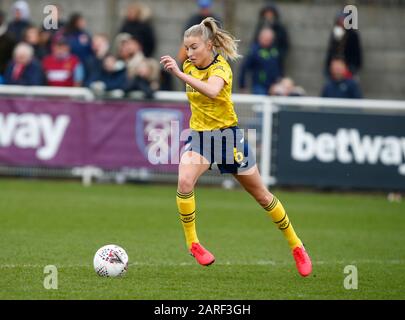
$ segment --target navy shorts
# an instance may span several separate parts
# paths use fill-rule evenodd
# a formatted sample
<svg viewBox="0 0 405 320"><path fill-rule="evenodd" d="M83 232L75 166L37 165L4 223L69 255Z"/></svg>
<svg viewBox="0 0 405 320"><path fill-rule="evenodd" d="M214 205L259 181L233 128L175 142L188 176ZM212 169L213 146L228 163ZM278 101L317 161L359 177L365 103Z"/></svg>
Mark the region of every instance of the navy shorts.
<svg viewBox="0 0 405 320"><path fill-rule="evenodd" d="M227 173L236 174L241 173L253 167L256 163L255 156L245 137L244 131L236 126L228 128L208 131L196 131L192 130L187 140L182 152L193 151L198 153L208 160L211 170L214 163L217 165L221 173Z"/></svg>

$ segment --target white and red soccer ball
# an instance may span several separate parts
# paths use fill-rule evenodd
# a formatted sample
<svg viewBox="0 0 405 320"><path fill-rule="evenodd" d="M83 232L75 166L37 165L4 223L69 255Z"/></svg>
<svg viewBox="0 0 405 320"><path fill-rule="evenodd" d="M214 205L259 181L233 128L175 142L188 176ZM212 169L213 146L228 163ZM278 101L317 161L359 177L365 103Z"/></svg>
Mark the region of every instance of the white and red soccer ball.
<svg viewBox="0 0 405 320"><path fill-rule="evenodd" d="M123 275L127 271L128 267L128 256L125 250L119 246L111 244L112 245L106 245L100 248L96 253L94 257L93 263L95 272L100 276L107 277L115 277Z"/></svg>

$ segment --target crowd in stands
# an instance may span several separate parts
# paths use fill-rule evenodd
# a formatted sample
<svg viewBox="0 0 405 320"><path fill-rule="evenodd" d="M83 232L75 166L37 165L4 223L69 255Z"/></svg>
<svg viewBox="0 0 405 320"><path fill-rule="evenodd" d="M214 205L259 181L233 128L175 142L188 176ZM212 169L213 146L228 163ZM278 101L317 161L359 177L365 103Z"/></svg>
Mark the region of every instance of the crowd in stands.
<svg viewBox="0 0 405 320"><path fill-rule="evenodd" d="M36 26L31 20L29 4L23 0L19 0L14 3L8 20L5 12L0 11L0 84L87 87L93 90L96 94L103 95L107 92L116 97L122 97L132 92L141 92L144 98L152 98L157 89L171 90L169 75L162 71L157 60L153 58L156 47L155 31L151 19L151 9L141 3L130 4L126 9L124 19L111 43L107 34L90 34L85 17L78 13L73 13L67 20L63 19L62 8L58 7L58 29L48 29ZM249 48L241 63L237 82L240 92L265 95L292 96L302 96L306 94L305 90L294 82L286 73L286 62L290 47L287 27L283 24L279 10L273 2L269 2L260 10ZM350 98L361 98L362 94L357 75L362 65L362 55L359 35L357 30L344 28L344 20L347 15L340 12L336 17L325 58L325 84L321 93L321 97ZM200 23L205 17L214 16L220 25L222 20L212 11L213 0L195 0L200 10L190 17L184 26L184 30L195 24ZM187 58L183 46L179 48L177 59L180 64Z"/></svg>
<svg viewBox="0 0 405 320"><path fill-rule="evenodd" d="M121 97L131 92L140 92L142 98L152 98L154 93L160 86L160 77L161 71L158 61L152 58L156 45L155 33L150 20L151 15L149 8L139 3L135 3L128 6L125 19L119 29L112 44L106 34L91 34L88 30L85 17L79 13L73 13L66 22L61 16L61 8L58 8L58 28L49 30L35 25L30 18L30 8L26 1L19 0L13 4L10 22L7 24L5 12L0 11L0 84L25 85L38 85L72 87L89 87L96 93L102 95L109 91L117 96Z"/></svg>
<svg viewBox="0 0 405 320"><path fill-rule="evenodd" d="M272 2L270 2L260 10L258 20L249 50L243 59L238 81L239 87L242 92L249 92L255 94L285 96L302 96L306 94L303 88L295 85L293 80L285 75L287 57L289 49L289 41L287 29L282 22L280 13L277 6ZM321 93L321 97L334 98L362 98L362 93L358 80L358 74L362 64L362 55L359 35L357 30L344 28L344 20L348 15L340 11L336 17L330 37L325 60L325 84ZM250 80L250 89L247 88L247 80Z"/></svg>

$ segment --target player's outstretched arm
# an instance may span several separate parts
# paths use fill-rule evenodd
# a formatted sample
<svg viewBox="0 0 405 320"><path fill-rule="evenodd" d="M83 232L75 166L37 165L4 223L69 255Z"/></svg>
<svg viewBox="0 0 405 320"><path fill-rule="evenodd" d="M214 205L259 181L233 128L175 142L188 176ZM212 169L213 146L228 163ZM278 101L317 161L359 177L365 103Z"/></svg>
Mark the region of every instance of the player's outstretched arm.
<svg viewBox="0 0 405 320"><path fill-rule="evenodd" d="M216 76L212 76L205 82L195 78L182 72L179 68L176 61L170 56L166 55L167 56L162 56L160 62L163 66L165 70L171 73L177 77L184 82L188 84L196 90L210 98L215 98L219 93L222 89L225 83L225 81L221 78Z"/></svg>

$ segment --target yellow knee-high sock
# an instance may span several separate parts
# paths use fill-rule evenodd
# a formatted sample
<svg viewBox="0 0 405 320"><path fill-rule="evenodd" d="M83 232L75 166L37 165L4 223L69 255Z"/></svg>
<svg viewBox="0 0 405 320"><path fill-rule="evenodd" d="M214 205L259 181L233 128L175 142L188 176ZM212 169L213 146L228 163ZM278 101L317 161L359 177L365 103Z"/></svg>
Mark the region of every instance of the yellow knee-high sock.
<svg viewBox="0 0 405 320"><path fill-rule="evenodd" d="M178 209L182 223L187 244L187 248L191 248L192 242L200 243L199 242L196 232L195 223L195 208L196 210L194 193L193 191L189 193L185 194L181 193L177 190L177 196L176 198Z"/></svg>
<svg viewBox="0 0 405 320"><path fill-rule="evenodd" d="M302 245L301 240L297 236L281 202L274 196L270 204L264 207L264 208L277 226L283 233L288 242L291 249L295 248Z"/></svg>

